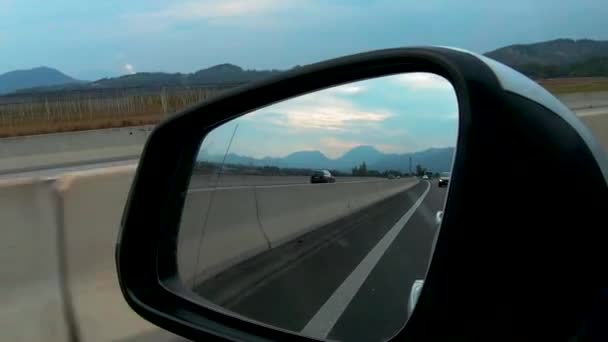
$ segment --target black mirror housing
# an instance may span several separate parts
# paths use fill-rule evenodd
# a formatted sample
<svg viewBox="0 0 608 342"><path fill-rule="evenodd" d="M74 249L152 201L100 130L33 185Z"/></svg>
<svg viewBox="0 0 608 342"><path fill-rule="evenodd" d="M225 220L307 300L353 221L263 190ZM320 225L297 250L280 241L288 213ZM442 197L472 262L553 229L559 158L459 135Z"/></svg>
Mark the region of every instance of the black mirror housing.
<svg viewBox="0 0 608 342"><path fill-rule="evenodd" d="M269 104L317 90L353 81L405 72L432 72L449 80L455 89L459 107L459 134L447 201L428 273L413 314L396 338L417 341L462 339L494 339L532 338L564 340L588 330L584 323L608 284L604 264L608 257L602 228L607 226L602 213L608 206L608 164L605 156L591 135L574 115L536 84L508 68L466 51L436 47L421 47L383 50L344 57L292 70L277 77L237 88L210 101L188 109L156 127L145 146L129 196L116 249L116 261L122 292L130 306L144 318L170 331L195 340L217 337L234 340L311 340L306 337L270 327L203 306L179 294L175 245L184 196L202 137L222 123ZM494 185L487 184L481 176L490 173L501 175Z"/></svg>

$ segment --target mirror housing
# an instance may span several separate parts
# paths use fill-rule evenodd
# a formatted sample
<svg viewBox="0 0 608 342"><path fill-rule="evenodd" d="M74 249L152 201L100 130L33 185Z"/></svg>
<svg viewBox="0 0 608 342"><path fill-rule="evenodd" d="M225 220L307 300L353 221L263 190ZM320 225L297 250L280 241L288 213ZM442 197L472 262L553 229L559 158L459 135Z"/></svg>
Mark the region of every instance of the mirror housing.
<svg viewBox="0 0 608 342"><path fill-rule="evenodd" d="M185 337L197 340L214 337L236 340L311 340L306 337L260 324L193 301L186 296L178 278L175 252L176 234L192 167L201 141L208 132L227 121L264 106L321 89L363 79L405 72L432 72L449 80L457 93L459 109L459 133L446 204L432 259L413 314L396 338L417 341L454 339L511 338L537 337L562 340L580 333L586 316L607 284L604 261L608 259L600 227L607 225L598 213L608 207L608 164L602 150L576 116L542 88L515 71L482 56L461 50L438 47L420 47L382 50L335 59L299 68L270 79L242 86L207 102L188 109L156 127L145 146L126 205L116 249L116 261L121 289L128 304L141 316L159 326ZM499 172L503 177L497 188L490 188L479 175L485 172ZM531 177L530 172L541 172L544 177Z"/></svg>

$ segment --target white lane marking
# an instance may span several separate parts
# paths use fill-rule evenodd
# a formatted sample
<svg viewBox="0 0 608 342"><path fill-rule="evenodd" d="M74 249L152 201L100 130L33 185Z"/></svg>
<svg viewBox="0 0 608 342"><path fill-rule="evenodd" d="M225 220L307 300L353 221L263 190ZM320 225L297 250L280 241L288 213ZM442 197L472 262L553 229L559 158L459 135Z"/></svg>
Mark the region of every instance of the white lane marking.
<svg viewBox="0 0 608 342"><path fill-rule="evenodd" d="M394 225L357 266L339 287L334 292L323 305L302 330L302 334L316 338L325 339L339 319L376 265L417 209L422 203L429 191L431 186L430 182L427 181L427 188L417 201L413 205Z"/></svg>
<svg viewBox="0 0 608 342"><path fill-rule="evenodd" d="M594 108L591 108L575 110L576 115L580 117L591 116L600 115L604 115L608 114L608 107L598 107Z"/></svg>

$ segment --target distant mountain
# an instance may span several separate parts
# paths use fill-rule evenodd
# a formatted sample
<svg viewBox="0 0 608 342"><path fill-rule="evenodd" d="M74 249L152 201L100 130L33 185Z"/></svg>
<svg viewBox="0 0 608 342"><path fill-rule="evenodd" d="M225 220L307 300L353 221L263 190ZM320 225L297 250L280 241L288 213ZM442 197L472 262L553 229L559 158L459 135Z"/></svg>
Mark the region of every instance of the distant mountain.
<svg viewBox="0 0 608 342"><path fill-rule="evenodd" d="M281 165L276 165L279 166L295 168L332 168L333 161L328 158L322 153L319 151L298 151L300 152L295 152L279 160Z"/></svg>
<svg viewBox="0 0 608 342"><path fill-rule="evenodd" d="M185 86L223 85L230 86L261 79L281 73L281 70L246 70L238 66L226 63L217 65L191 73L142 72L118 77L104 78L91 82L82 82L51 68L41 67L28 70L11 71L0 75L0 95L17 91L21 93L86 89L105 89L139 87L151 88ZM608 77L608 41L602 41L586 39L575 40L571 39L558 39L539 43L510 45L485 53L485 55L512 67L535 79L565 77Z"/></svg>
<svg viewBox="0 0 608 342"><path fill-rule="evenodd" d="M530 44L522 44L512 45L488 52L485 55L512 67L517 70L533 78L578 77L585 77L608 76L608 41L600 41L585 39L578 40L566 39L558 39L549 41Z"/></svg>
<svg viewBox="0 0 608 342"><path fill-rule="evenodd" d="M299 151L282 158L267 157L258 159L231 153L226 156L225 163L230 164L260 167L265 166L275 166L283 168L328 169L350 172L355 167L365 162L369 170L383 171L388 170L398 170L402 172L409 172L409 162L411 156L413 172L418 164L434 172L449 171L454 151L454 147L442 148L432 148L422 151L403 154L389 154L383 153L371 146L357 146L338 158L332 160L319 151ZM218 163L225 159L222 155L203 155L201 160Z"/></svg>
<svg viewBox="0 0 608 342"><path fill-rule="evenodd" d="M368 167L389 156L379 151L371 146L359 146L352 149L347 152L336 161L339 163L339 169L349 169L364 162L365 162Z"/></svg>
<svg viewBox="0 0 608 342"><path fill-rule="evenodd" d="M209 83L213 84L230 83L242 83L256 80L268 77L282 72L278 70L245 70L238 66L230 64L221 64L209 68L198 71L190 75L190 81L194 84L202 84Z"/></svg>
<svg viewBox="0 0 608 342"><path fill-rule="evenodd" d="M418 164L434 172L450 171L455 148L451 147L446 148L431 148L423 151L398 155L387 155L382 159L375 163L369 165L368 169L387 170L398 170L408 172L409 170L409 161L411 156L413 171Z"/></svg>
<svg viewBox="0 0 608 342"><path fill-rule="evenodd" d="M149 88L171 87L202 86L208 85L219 86L225 85L230 86L262 79L280 73L280 70L245 70L238 66L230 64L220 64L209 68L200 70L193 73L142 72L110 78L104 78L91 82L61 86L52 85L48 86L39 86L21 87L18 92L22 93L54 91L61 90L113 89L116 88L132 88L136 87Z"/></svg>
<svg viewBox="0 0 608 342"><path fill-rule="evenodd" d="M10 93L23 88L42 87L74 84L83 83L55 69L44 66L26 70L17 70L8 72L0 75L0 94Z"/></svg>

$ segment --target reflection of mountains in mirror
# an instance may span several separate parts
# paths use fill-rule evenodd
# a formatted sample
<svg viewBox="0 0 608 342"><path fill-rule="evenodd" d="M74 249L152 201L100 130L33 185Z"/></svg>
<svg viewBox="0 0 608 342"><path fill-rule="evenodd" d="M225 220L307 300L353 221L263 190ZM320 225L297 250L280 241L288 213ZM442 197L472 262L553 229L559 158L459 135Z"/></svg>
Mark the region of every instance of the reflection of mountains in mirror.
<svg viewBox="0 0 608 342"><path fill-rule="evenodd" d="M410 156L412 171L418 164L432 172L450 171L454 151L454 147L438 148L431 148L417 152L401 154L389 154L381 152L372 146L358 146L348 151L340 157L335 159L329 158L319 151L298 151L281 158L272 157L256 158L230 153L226 155L225 164L242 165L257 167L262 167L266 166L284 168L319 169L330 169L350 172L352 168L360 165L364 162L369 170L376 170L381 172L387 170L397 170L403 172L408 172L410 168ZM198 160L215 163L221 163L225 156L216 154L205 154L203 150Z"/></svg>

